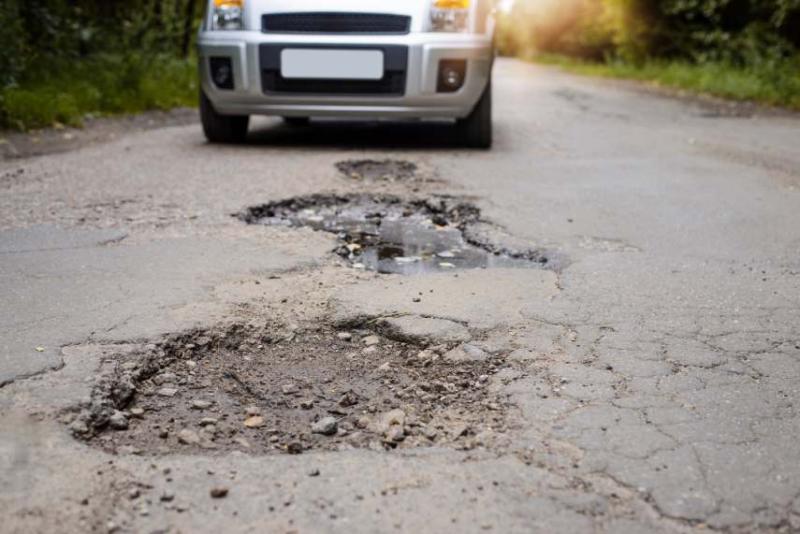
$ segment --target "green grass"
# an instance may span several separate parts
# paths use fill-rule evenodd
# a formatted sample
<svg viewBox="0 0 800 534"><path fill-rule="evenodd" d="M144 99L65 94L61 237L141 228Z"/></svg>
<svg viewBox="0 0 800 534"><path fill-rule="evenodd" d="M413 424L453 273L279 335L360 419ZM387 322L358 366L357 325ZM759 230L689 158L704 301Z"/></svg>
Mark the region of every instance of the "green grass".
<svg viewBox="0 0 800 534"><path fill-rule="evenodd" d="M800 110L800 59L750 67L741 67L720 63L695 64L681 61L663 61L653 60L638 66L622 62L590 62L557 55L535 54L529 57L532 61L558 66L569 72L586 75L637 80L649 82L662 86L741 101L751 101Z"/></svg>
<svg viewBox="0 0 800 534"><path fill-rule="evenodd" d="M43 65L34 72L29 72L16 86L0 89L0 127L24 130L61 124L79 127L87 114L98 115L132 113L155 109L165 110L177 107L196 105L198 86L195 60L181 60L169 57L155 57L109 55L61 64Z"/></svg>

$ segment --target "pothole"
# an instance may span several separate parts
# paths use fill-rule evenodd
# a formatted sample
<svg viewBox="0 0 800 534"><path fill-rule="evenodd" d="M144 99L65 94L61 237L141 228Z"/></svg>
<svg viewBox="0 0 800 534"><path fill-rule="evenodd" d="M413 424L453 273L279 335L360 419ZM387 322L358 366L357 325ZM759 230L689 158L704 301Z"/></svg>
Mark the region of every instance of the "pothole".
<svg viewBox="0 0 800 534"><path fill-rule="evenodd" d="M493 444L507 430L503 401L490 391L490 378L504 367L503 360L484 353L478 358L451 356L481 352L470 346L449 352L449 345L426 349L381 337L367 330L349 331L291 329L282 331L238 326L217 333L197 332L175 337L159 345L151 345L143 352L122 352L106 361L96 381L91 400L70 423L74 435L107 452L125 454L155 454L188 453L223 454L236 450L252 454L298 454L306 451L363 448L383 450L438 446L466 449Z"/></svg>
<svg viewBox="0 0 800 534"><path fill-rule="evenodd" d="M336 252L351 263L354 267L383 273L416 274L457 269L554 267L550 255L539 249L524 248L513 250L483 238L484 232L473 231L489 224L482 220L479 208L470 203L452 197L438 196L425 199L407 200L391 195L356 194L352 195L315 195L299 197L249 208L240 217L247 223L274 226L307 227L336 234L342 243Z"/></svg>
<svg viewBox="0 0 800 534"><path fill-rule="evenodd" d="M407 181L415 178L418 170L417 165L409 161L397 160L375 160L368 159L364 160L348 160L337 163L336 168L344 175L351 179L361 181L381 181L386 182Z"/></svg>

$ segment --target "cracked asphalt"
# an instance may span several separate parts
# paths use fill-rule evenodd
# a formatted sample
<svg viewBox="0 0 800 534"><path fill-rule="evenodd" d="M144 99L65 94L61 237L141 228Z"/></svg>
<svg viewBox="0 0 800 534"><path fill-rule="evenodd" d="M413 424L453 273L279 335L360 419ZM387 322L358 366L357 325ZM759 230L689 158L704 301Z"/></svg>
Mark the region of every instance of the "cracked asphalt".
<svg viewBox="0 0 800 534"><path fill-rule="evenodd" d="M127 132L68 151L0 163L0 532L27 532L800 532L800 119L794 115L754 108L739 112L717 101L672 97L630 84L585 79L506 59L496 64L496 148L486 153L451 147L444 126L323 123L296 129L268 119L257 120L247 146L208 146L196 124ZM386 450L347 448L294 455L173 449L161 453L93 448L74 437L76 415L91 406L97 374L120 356L156 346L168 335L248 324L311 332L316 326L350 331L390 319L414 332L422 350L438 344L470 355L486 353L505 362L483 387L502 400L506 424L501 430L475 424L471 435L495 437L457 447L444 445ZM402 276L360 271L335 256L336 236L306 229L246 225L234 215L251 206L320 193L354 194L367 192L413 197L456 195L476 204L502 240L559 253L558 269L482 269ZM359 180L336 171L343 160L390 158L416 164L416 178L393 181ZM380 346L352 356L380 367Z"/></svg>

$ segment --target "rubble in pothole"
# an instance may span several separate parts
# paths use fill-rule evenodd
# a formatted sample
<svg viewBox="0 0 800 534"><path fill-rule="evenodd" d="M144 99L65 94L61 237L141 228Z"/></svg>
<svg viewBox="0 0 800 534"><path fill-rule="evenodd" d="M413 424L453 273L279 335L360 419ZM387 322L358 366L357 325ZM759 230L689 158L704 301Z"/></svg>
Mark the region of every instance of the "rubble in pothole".
<svg viewBox="0 0 800 534"><path fill-rule="evenodd" d="M381 160L363 159L365 160L349 160L338 162L336 165L337 170L345 176L353 180L365 181L392 182L414 180L417 176L418 165L408 161L387 159Z"/></svg>
<svg viewBox="0 0 800 534"><path fill-rule="evenodd" d="M251 207L238 216L247 223L274 226L305 227L336 234L342 243L335 251L357 268L386 273L411 274L473 268L557 268L558 262L551 261L552 255L538 248L525 247L511 248L484 238L485 231L475 231L492 225L481 219L480 210L473 204L448 195L408 200L389 195L356 194L352 195L312 195Z"/></svg>
<svg viewBox="0 0 800 534"><path fill-rule="evenodd" d="M462 345L458 343L429 347L394 341L368 331L305 330L297 327L282 330L238 326L218 332L194 332L173 337L161 343L107 357L95 381L91 399L63 419L75 436L107 452L122 454L225 453L236 450L252 454L298 454L306 451L363 448L383 450L438 446L462 449L498 445L507 433L505 400L490 391L489 380L506 366L502 359Z"/></svg>

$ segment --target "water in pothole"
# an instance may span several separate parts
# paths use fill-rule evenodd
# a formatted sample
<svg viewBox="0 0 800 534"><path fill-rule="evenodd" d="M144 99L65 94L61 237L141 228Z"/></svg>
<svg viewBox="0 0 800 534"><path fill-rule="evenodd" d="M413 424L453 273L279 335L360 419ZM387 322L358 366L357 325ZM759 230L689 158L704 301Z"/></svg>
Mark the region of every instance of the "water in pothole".
<svg viewBox="0 0 800 534"><path fill-rule="evenodd" d="M354 267L383 273L414 274L462 269L489 268L523 268L540 267L548 261L535 250L514 254L480 243L471 243L464 237L469 225L481 222L479 208L449 197L436 197L432 199L407 201L393 196L369 195L335 196L312 195L250 208L242 217L248 223L276 226L307 227L336 234L343 243L336 252L351 262Z"/></svg>

